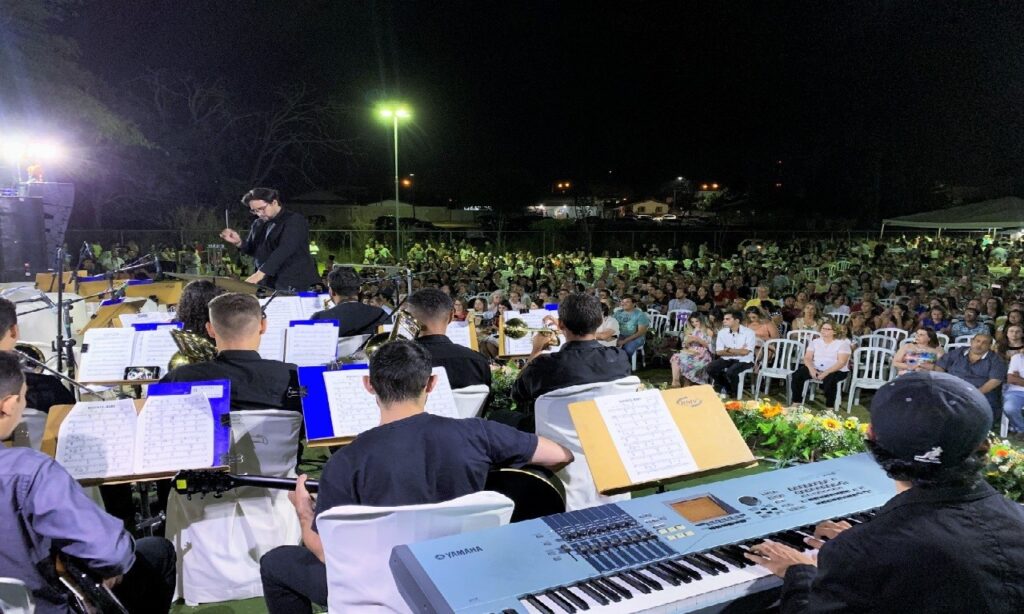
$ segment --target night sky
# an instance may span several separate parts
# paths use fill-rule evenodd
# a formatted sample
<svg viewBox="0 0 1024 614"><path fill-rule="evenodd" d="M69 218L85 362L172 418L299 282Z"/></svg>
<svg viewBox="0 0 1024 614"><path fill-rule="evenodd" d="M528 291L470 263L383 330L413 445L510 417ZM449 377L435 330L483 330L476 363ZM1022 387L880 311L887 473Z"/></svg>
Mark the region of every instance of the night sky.
<svg viewBox="0 0 1024 614"><path fill-rule="evenodd" d="M352 105L351 130L366 150L355 170L339 171L335 185L388 185L387 129L370 114L374 100L404 98L414 107L415 123L402 131L402 167L454 192L470 178L505 168L525 169L540 181L614 179L643 193L678 175L754 188L779 176L810 194L827 194L869 181L881 181L883 191L942 180L972 184L1007 176L1019 177L1024 159L1024 13L1017 2L886 1L817 2L557 2L553 1L429 2L85 1L78 18L64 25L81 44L83 64L112 88L150 69L221 79L256 102L272 88L303 82Z"/></svg>

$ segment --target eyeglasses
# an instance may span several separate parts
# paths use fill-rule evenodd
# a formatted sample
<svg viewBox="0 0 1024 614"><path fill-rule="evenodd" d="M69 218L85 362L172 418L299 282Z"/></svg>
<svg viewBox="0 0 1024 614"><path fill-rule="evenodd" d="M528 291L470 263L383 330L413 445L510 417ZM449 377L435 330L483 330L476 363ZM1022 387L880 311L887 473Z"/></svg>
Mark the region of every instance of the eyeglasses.
<svg viewBox="0 0 1024 614"><path fill-rule="evenodd" d="M255 216L258 216L264 212L270 205L268 204L261 207L250 208L250 213Z"/></svg>

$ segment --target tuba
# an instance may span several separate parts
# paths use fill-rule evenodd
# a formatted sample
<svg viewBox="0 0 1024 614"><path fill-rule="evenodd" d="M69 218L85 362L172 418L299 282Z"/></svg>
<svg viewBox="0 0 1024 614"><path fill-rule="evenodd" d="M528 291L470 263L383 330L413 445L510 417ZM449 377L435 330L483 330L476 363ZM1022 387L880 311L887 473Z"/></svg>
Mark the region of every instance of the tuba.
<svg viewBox="0 0 1024 614"><path fill-rule="evenodd" d="M203 336L180 329L172 329L170 333L179 351L174 354L167 365L168 372L178 367L207 361L213 359L216 354L216 349L213 343Z"/></svg>
<svg viewBox="0 0 1024 614"><path fill-rule="evenodd" d="M531 333L539 334L547 336L553 339L548 344L551 348L560 345L560 339L557 335L557 332L548 328L529 328L524 320L520 318L511 318L504 323L504 334L513 339L520 339Z"/></svg>
<svg viewBox="0 0 1024 614"><path fill-rule="evenodd" d="M394 324L390 332L378 333L372 336L367 342L364 347L364 352L368 358L373 355L381 346L398 338L403 337L409 339L416 339L421 331L422 326L411 313L401 308L396 314Z"/></svg>

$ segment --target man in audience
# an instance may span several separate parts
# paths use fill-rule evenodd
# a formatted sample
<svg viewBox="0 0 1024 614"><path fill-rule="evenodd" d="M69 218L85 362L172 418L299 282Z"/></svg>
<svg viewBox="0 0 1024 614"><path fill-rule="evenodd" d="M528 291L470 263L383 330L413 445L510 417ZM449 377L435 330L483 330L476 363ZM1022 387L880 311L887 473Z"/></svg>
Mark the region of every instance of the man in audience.
<svg viewBox="0 0 1024 614"><path fill-rule="evenodd" d="M15 578L25 583L35 602L36 613L71 612L66 593L56 575L56 557L72 557L89 573L113 591L130 613L168 612L175 584L175 554L171 543L161 538L148 537L134 541L120 521L101 510L63 468L48 456L29 448L7 448L0 445L0 545L0 577ZM17 355L0 351L0 440L8 439L19 422L26 403L27 388Z"/></svg>
<svg viewBox="0 0 1024 614"><path fill-rule="evenodd" d="M737 309L726 313L723 317L723 328L717 333L715 353L718 357L707 366L707 374L711 378L716 390L738 396L739 374L754 367L754 352L756 344L756 336L752 329L742 325L743 313Z"/></svg>
<svg viewBox="0 0 1024 614"><path fill-rule="evenodd" d="M387 320L387 314L382 308L361 303L359 296L361 281L353 269L346 267L337 267L328 274L329 295L334 306L328 309L317 312L312 316L312 320L335 320L339 322L339 337L347 337L377 333L377 328Z"/></svg>
<svg viewBox="0 0 1024 614"><path fill-rule="evenodd" d="M618 347L623 349L630 358L644 345L646 336L650 323L647 314L636 306L635 298L631 295L626 295L621 298L621 310L614 313L613 317L619 322L620 330L619 334Z"/></svg>
<svg viewBox="0 0 1024 614"><path fill-rule="evenodd" d="M27 406L38 411L47 412L53 405L70 404L75 403L75 397L61 381L54 376L29 370L25 372L25 378L28 386L27 401ZM0 351L10 352L14 350L19 340L19 331L15 304L6 299L0 297Z"/></svg>
<svg viewBox="0 0 1024 614"><path fill-rule="evenodd" d="M963 313L963 319L952 323L950 334L952 341L959 337L967 335L988 334L991 332L988 326L979 320L979 311L977 307L968 306Z"/></svg>
<svg viewBox="0 0 1024 614"><path fill-rule="evenodd" d="M820 551L816 559L772 540L751 547L747 557L783 578L780 614L839 612L1024 612L1024 509L1007 499L981 478L987 459L990 418L988 402L975 388L946 374L923 371L903 375L879 390L872 402L868 446L876 461L896 483L897 494L869 521L852 527L846 522L822 522L805 542Z"/></svg>
<svg viewBox="0 0 1024 614"><path fill-rule="evenodd" d="M340 505L400 506L443 502L482 490L489 471L496 467L535 464L556 468L572 461L572 453L552 441L483 419L452 419L424 413L427 395L433 390L437 380L431 373L431 357L423 347L403 339L385 344L370 358L369 375L362 379L367 391L375 396L381 411L381 425L358 435L353 442L331 455L319 482L319 495L315 503L305 488L306 476L301 476L291 498L302 525L303 546L281 546L261 558L264 597L270 614L297 614L311 611L311 603L327 604L327 585L324 550L314 519L319 513Z"/></svg>
<svg viewBox="0 0 1024 614"><path fill-rule="evenodd" d="M993 424L998 424L1001 418L1002 408L1000 397L1000 387L1006 378L1007 366L997 352L991 351L992 336L986 332L975 335L972 339L970 348L948 352L937 360L935 370L948 373L961 379L976 387L988 400L992 414Z"/></svg>
<svg viewBox="0 0 1024 614"><path fill-rule="evenodd" d="M469 348L453 343L447 336L447 329L453 317L454 303L450 296L435 288L426 288L417 291L409 297L405 306L421 326L416 342L426 348L431 355L433 366L445 367L451 387L455 389L481 384L491 386L491 373L489 363L482 354Z"/></svg>
<svg viewBox="0 0 1024 614"><path fill-rule="evenodd" d="M262 358L258 352L261 337L266 331L266 322L259 303L254 296L228 292L214 298L209 303L210 320L206 325L208 334L215 340L217 355L212 360L179 367L168 373L160 382L185 382L226 379L231 381L231 410L264 409L284 409L301 411L296 366L290 363Z"/></svg>
<svg viewBox="0 0 1024 614"><path fill-rule="evenodd" d="M596 333L604 318L599 298L588 294L572 293L560 304L558 310L558 329L567 339L558 352L543 354L544 349L551 343L553 337L537 333L533 339L533 349L527 363L512 386L512 398L517 402L518 427L532 432L534 428L533 415L533 403L539 397L554 390L577 385L613 381L630 375L631 367L626 354L621 348L603 346L596 339Z"/></svg>

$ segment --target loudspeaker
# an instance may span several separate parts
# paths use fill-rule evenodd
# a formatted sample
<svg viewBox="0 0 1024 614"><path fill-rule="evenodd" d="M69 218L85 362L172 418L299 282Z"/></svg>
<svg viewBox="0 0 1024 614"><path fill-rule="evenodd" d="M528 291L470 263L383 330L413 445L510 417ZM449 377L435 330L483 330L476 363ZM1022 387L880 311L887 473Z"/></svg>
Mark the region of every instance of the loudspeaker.
<svg viewBox="0 0 1024 614"><path fill-rule="evenodd" d="M43 199L30 197L0 197L0 282L16 282L23 281L28 285L34 285L35 273L46 271L50 265L46 258L46 243L43 208Z"/></svg>

